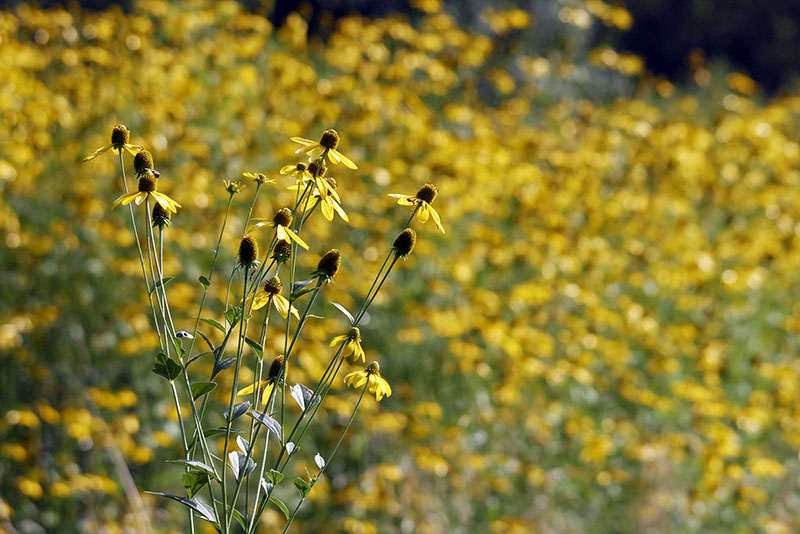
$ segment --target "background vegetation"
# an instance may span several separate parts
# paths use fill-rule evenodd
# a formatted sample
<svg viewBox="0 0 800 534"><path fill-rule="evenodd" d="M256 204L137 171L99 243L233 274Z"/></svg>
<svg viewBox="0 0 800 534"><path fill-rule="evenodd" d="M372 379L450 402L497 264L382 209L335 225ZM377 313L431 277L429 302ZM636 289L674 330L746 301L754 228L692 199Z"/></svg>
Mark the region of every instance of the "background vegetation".
<svg viewBox="0 0 800 534"><path fill-rule="evenodd" d="M164 191L184 205L171 228L170 296L177 328L188 329L226 198L222 182L253 170L278 178L277 169L295 161L289 135L315 136L333 126L343 135L342 149L361 166L338 181L351 224L311 225L317 242L345 242L343 270L325 297L349 306L364 293L398 222L397 208L386 193L411 192L427 180L441 187L437 205L448 234L423 226L416 251L382 294L362 335L396 394L379 404L365 404L354 430L294 531L374 532L516 532L789 533L800 529L800 462L798 265L800 100L795 92L765 100L753 79L694 59L686 88L646 74L640 57L591 44L597 28L629 29L629 11L597 0L560 3L533 12L486 8L467 29L434 0L417 0L414 16L342 17L326 39L308 38L306 20L295 12L279 28L237 3L141 1L128 12L113 7L99 13L21 5L0 12L0 281L0 530L11 533L139 531L139 498L158 532L178 532L183 509L140 493L145 489L179 491L178 468L162 462L181 453L168 391L151 371L154 346L134 245L123 214L108 209L120 190L113 159L80 165L80 159L107 142L111 127L122 121L153 152ZM308 376L319 376L326 342L344 327L327 301L316 312L332 319L312 324L297 363ZM252 190L237 196L219 276L228 276ZM354 392L339 384L323 427L335 435L351 408ZM264 205L282 206L291 200L280 179ZM263 533L279 519L267 515Z"/></svg>

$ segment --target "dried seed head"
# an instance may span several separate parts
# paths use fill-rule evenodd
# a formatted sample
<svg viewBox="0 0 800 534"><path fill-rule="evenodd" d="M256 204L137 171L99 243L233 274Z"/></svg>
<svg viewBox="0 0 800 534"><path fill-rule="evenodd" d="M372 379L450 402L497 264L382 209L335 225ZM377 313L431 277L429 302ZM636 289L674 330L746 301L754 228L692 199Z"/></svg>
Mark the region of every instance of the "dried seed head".
<svg viewBox="0 0 800 534"><path fill-rule="evenodd" d="M396 238L393 244L393 248L396 252L397 255L404 258L410 254L414 247L416 242L416 232L410 228L405 228Z"/></svg>
<svg viewBox="0 0 800 534"><path fill-rule="evenodd" d="M416 194L416 198L425 202L429 204L432 204L438 194L438 189L435 185L428 183L421 187Z"/></svg>
<svg viewBox="0 0 800 534"><path fill-rule="evenodd" d="M112 131L111 138L111 144L117 147L124 145L128 143L130 139L130 132L128 128L124 125L119 124L115 126Z"/></svg>
<svg viewBox="0 0 800 534"><path fill-rule="evenodd" d="M286 262L291 256L291 243L287 241L278 241L275 245L272 258L277 261L282 262Z"/></svg>
<svg viewBox="0 0 800 534"><path fill-rule="evenodd" d="M241 265L250 265L257 261L258 255L258 245L255 239L250 236L246 236L241 240L238 255L238 260Z"/></svg>
<svg viewBox="0 0 800 534"><path fill-rule="evenodd" d="M169 226L172 213L170 211L166 210L157 202L156 202L152 211L152 216L151 218L153 227L158 227Z"/></svg>
<svg viewBox="0 0 800 534"><path fill-rule="evenodd" d="M283 287L282 283L278 277L274 276L265 283L264 288L265 292L269 293L269 294L273 295L281 293Z"/></svg>
<svg viewBox="0 0 800 534"><path fill-rule="evenodd" d="M284 360L284 356L277 356L273 361L270 367L268 375L269 379L273 380L277 379L280 373L283 366Z"/></svg>
<svg viewBox="0 0 800 534"><path fill-rule="evenodd" d="M292 223L293 217L290 209L285 207L276 211L272 221L277 225L287 227Z"/></svg>
<svg viewBox="0 0 800 534"><path fill-rule="evenodd" d="M369 364L365 370L368 374L376 374L380 377L380 366L378 362L377 361L373 361L373 362Z"/></svg>
<svg viewBox="0 0 800 534"><path fill-rule="evenodd" d="M317 264L317 272L321 273L329 278L333 278L339 270L341 262L341 252L337 249L332 249L324 254Z"/></svg>
<svg viewBox="0 0 800 534"><path fill-rule="evenodd" d="M142 148L134 157L134 168L137 173L142 173L148 169L153 169L154 164L152 156L150 152Z"/></svg>
<svg viewBox="0 0 800 534"><path fill-rule="evenodd" d="M340 138L338 132L333 129L329 129L324 131L320 140L320 145L327 149L336 149L338 145Z"/></svg>
<svg viewBox="0 0 800 534"><path fill-rule="evenodd" d="M360 340L360 330L356 327L352 327L348 333L348 337L353 340Z"/></svg>
<svg viewBox="0 0 800 534"><path fill-rule="evenodd" d="M151 170L147 169L140 175L138 183L138 191L148 193L156 191L158 182L158 180L156 176Z"/></svg>
<svg viewBox="0 0 800 534"><path fill-rule="evenodd" d="M318 178L324 176L327 170L327 166L323 163L321 166L315 161L309 164L307 169L309 173L313 176L317 175ZM317 174L318 168L319 170L319 174Z"/></svg>

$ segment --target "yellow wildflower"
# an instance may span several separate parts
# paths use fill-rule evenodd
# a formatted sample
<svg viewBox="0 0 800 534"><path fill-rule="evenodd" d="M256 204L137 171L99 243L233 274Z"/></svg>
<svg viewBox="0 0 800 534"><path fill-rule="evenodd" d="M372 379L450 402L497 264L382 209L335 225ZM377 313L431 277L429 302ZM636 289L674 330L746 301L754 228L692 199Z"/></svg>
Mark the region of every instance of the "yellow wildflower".
<svg viewBox="0 0 800 534"><path fill-rule="evenodd" d="M268 379L260 381L258 384L254 383L244 388L237 392L237 396L249 395L253 393L257 386L261 391L261 403L266 404L269 400L270 395L279 376L284 360L284 356L277 356L273 361L269 370Z"/></svg>
<svg viewBox="0 0 800 534"><path fill-rule="evenodd" d="M299 320L298 310L284 297L280 293L283 287L282 283L279 278L276 276L266 282L263 289L256 294L253 301L252 310L258 310L271 302L282 317L286 318L290 310L292 315Z"/></svg>
<svg viewBox="0 0 800 534"><path fill-rule="evenodd" d="M287 208L282 208L277 210L272 220L260 218L253 218L249 227L248 232L255 230L264 226L268 226L275 227L278 241L287 241L292 240L308 251L309 246L295 233L288 227L292 223L293 217L291 211Z"/></svg>
<svg viewBox="0 0 800 534"><path fill-rule="evenodd" d="M119 154L122 150L126 150L132 155L136 156L136 151L142 149L142 146L138 145L132 145L128 143L130 136L130 131L125 125L117 125L112 129L111 140L111 144L103 146L90 155L81 160L84 162L89 161L101 155L109 150L113 150L114 154Z"/></svg>
<svg viewBox="0 0 800 534"><path fill-rule="evenodd" d="M149 169L141 175L138 182L138 190L120 196L112 205L112 209L119 205L127 205L134 201L139 206L149 197L151 197L166 210L173 213L177 213L177 208L182 206L167 195L156 191L158 180L153 171Z"/></svg>
<svg viewBox="0 0 800 534"><path fill-rule="evenodd" d="M253 180L258 183L262 184L269 183L275 183L275 180L267 177L267 176L261 173L256 173L246 172L242 175Z"/></svg>
<svg viewBox="0 0 800 534"><path fill-rule="evenodd" d="M356 164L337 150L338 145L340 138L338 132L332 128L324 131L319 142L315 142L301 137L291 137L290 140L304 146L296 150L297 154L305 152L308 156L310 161L318 158L327 156L330 162L336 164L341 162L347 167L354 170L357 169Z"/></svg>
<svg viewBox="0 0 800 534"><path fill-rule="evenodd" d="M389 194L390 197L397 198L399 205L412 206L419 205L418 209L416 213L416 219L423 223L427 221L429 217L432 218L438 229L443 233L445 232L437 212L431 205L438 194L438 189L432 184L426 184L413 196L402 194Z"/></svg>
<svg viewBox="0 0 800 534"><path fill-rule="evenodd" d="M348 333L346 334L335 337L330 343L330 347L333 347L340 343L344 343L343 356L346 357L352 353L355 360L361 359L363 363L365 360L365 353L361 345L361 338L359 329L356 327L352 327Z"/></svg>
<svg viewBox="0 0 800 534"><path fill-rule="evenodd" d="M344 380L347 385L356 388L358 388L367 383L368 392L376 394L376 400L379 401L385 396L390 397L392 393L391 387L386 380L381 377L379 362L371 362L364 370L351 373L345 376Z"/></svg>

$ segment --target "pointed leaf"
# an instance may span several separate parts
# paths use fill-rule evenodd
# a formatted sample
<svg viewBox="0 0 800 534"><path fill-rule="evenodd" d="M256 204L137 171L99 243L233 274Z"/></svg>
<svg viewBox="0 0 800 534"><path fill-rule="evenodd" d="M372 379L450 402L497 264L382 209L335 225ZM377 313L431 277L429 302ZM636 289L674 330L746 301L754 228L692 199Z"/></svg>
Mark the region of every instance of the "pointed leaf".
<svg viewBox="0 0 800 534"><path fill-rule="evenodd" d="M277 484L281 482L282 481L284 477L282 473L274 469L270 469L270 470L267 474L267 475L273 484Z"/></svg>
<svg viewBox="0 0 800 534"><path fill-rule="evenodd" d="M245 338L245 342L251 347L256 354L259 360L263 359L263 347L257 342L249 338Z"/></svg>
<svg viewBox="0 0 800 534"><path fill-rule="evenodd" d="M351 325L355 322L355 320L352 314L343 306L335 302L330 303L334 306L348 318Z"/></svg>
<svg viewBox="0 0 800 534"><path fill-rule="evenodd" d="M242 309L233 307L227 310L224 315L226 320L232 327L236 325L241 320L242 316Z"/></svg>
<svg viewBox="0 0 800 534"><path fill-rule="evenodd" d="M290 519L290 514L288 509L286 505L276 497L272 496L271 495L269 500L273 503L282 511L288 521L289 517Z"/></svg>
<svg viewBox="0 0 800 534"><path fill-rule="evenodd" d="M249 458L244 454L238 451L232 451L229 455L229 465L234 473L235 477L237 480L250 474L256 468L256 463L250 458Z"/></svg>
<svg viewBox="0 0 800 534"><path fill-rule="evenodd" d="M243 530L241 531L246 532L247 528L246 521L243 515L237 509L233 508L232 511L233 516L237 521L239 523Z"/></svg>
<svg viewBox="0 0 800 534"><path fill-rule="evenodd" d="M203 286L206 291L211 284L211 283L208 279L208 278L202 275L198 278L199 283Z"/></svg>
<svg viewBox="0 0 800 534"><path fill-rule="evenodd" d="M235 363L236 359L237 358L233 357L222 360L216 360L214 366L211 377L213 381L213 378L220 372L230 367Z"/></svg>
<svg viewBox="0 0 800 534"><path fill-rule="evenodd" d="M190 499L194 497L208 482L208 476L206 473L195 471L189 471L182 474L182 483Z"/></svg>
<svg viewBox="0 0 800 534"><path fill-rule="evenodd" d="M224 334L226 333L226 330L224 326L216 320L208 318L202 318L202 316L199 320L219 330Z"/></svg>
<svg viewBox="0 0 800 534"><path fill-rule="evenodd" d="M309 492L311 488L309 484L303 478L299 477L294 480L294 484L300 494L301 498L305 498Z"/></svg>
<svg viewBox="0 0 800 534"><path fill-rule="evenodd" d="M233 410L232 416L229 420L229 410L227 407L224 411L223 414L226 421L228 420L232 421L238 418L246 412L250 408L251 404L248 400L234 405Z"/></svg>
<svg viewBox="0 0 800 534"><path fill-rule="evenodd" d="M181 503L195 511L204 519L212 523L216 523L216 517L213 510L207 505L198 500L197 501L171 494L160 492L155 492L147 491L146 493L171 499Z"/></svg>
<svg viewBox="0 0 800 534"><path fill-rule="evenodd" d="M304 280L295 282L292 287L292 293L293 293L302 289L310 284L314 281L313 277L312 279Z"/></svg>
<svg viewBox="0 0 800 534"><path fill-rule="evenodd" d="M294 398L302 410L306 411L312 409L318 404L320 399L316 394L315 396L312 390L302 384L298 383L290 387L291 396Z"/></svg>
<svg viewBox="0 0 800 534"><path fill-rule="evenodd" d="M216 478L216 474L213 468L204 463L200 461L196 460L176 459L178 460L166 460L167 463L175 463L183 465L188 467L191 469L197 470L205 473Z"/></svg>
<svg viewBox="0 0 800 534"><path fill-rule="evenodd" d="M215 382L198 382L191 384L191 391L193 399L196 400L203 395L204 395L215 389L217 385Z"/></svg>
<svg viewBox="0 0 800 534"><path fill-rule="evenodd" d="M240 436L236 436L236 441L237 445L242 452L246 454L249 448L249 442Z"/></svg>
<svg viewBox="0 0 800 534"><path fill-rule="evenodd" d="M314 291L315 288L305 288L291 293L288 299L291 303L295 301L304 295L313 291Z"/></svg>
<svg viewBox="0 0 800 534"><path fill-rule="evenodd" d="M255 410L251 410L247 413L257 421L262 424L278 438L279 442L282 441L282 435L281 426L279 422L273 418L266 414Z"/></svg>
<svg viewBox="0 0 800 534"><path fill-rule="evenodd" d="M154 360L154 366L152 370L155 374L161 376L169 381L172 381L179 376L182 370L182 367L169 357L162 353L159 353Z"/></svg>

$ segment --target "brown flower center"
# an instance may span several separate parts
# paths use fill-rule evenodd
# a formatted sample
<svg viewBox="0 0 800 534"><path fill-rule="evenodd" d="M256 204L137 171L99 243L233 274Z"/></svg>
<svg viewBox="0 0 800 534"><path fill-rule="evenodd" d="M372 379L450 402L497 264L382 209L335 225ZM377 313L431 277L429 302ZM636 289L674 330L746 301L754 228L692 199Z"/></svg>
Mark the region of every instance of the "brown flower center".
<svg viewBox="0 0 800 534"><path fill-rule="evenodd" d="M338 145L340 138L338 132L333 129L329 129L324 131L321 137L320 145L327 149L336 149Z"/></svg>

